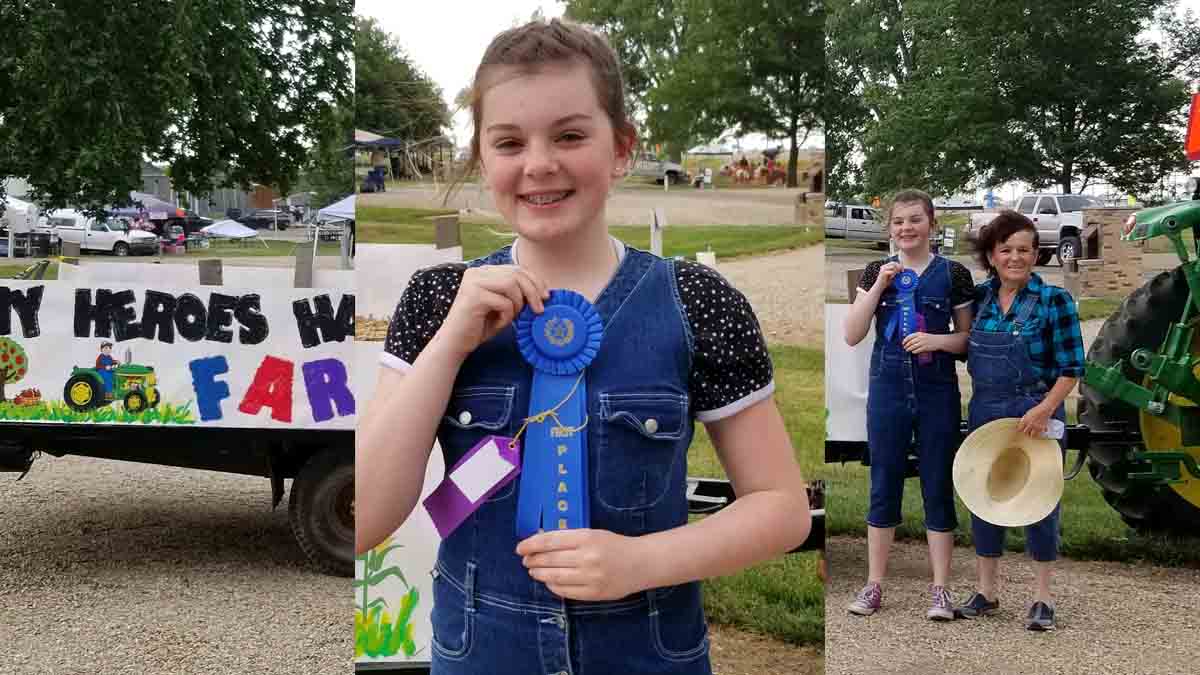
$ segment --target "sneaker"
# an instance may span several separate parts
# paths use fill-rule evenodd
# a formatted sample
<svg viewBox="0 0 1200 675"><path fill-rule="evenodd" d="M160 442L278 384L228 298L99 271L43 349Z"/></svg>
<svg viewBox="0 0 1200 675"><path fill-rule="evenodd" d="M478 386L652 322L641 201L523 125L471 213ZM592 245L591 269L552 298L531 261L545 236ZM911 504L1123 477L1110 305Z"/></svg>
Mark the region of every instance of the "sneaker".
<svg viewBox="0 0 1200 675"><path fill-rule="evenodd" d="M981 593L975 592L967 602L958 608L959 613L963 616L972 618L989 615L997 611L999 606L998 599L990 601Z"/></svg>
<svg viewBox="0 0 1200 675"><path fill-rule="evenodd" d="M953 620L955 616L952 599L946 589L942 586L930 585L930 591L932 598L932 604L927 613L927 618L931 620L940 621L946 621Z"/></svg>
<svg viewBox="0 0 1200 675"><path fill-rule="evenodd" d="M1027 629L1033 631L1047 631L1054 630L1055 626L1054 619L1054 608L1043 602L1038 601L1033 603L1029 611L1027 622Z"/></svg>
<svg viewBox="0 0 1200 675"><path fill-rule="evenodd" d="M882 596L882 590L880 584L876 583L868 583L859 593L853 603L848 606L848 610L850 613L862 616L869 616L876 612L881 606Z"/></svg>

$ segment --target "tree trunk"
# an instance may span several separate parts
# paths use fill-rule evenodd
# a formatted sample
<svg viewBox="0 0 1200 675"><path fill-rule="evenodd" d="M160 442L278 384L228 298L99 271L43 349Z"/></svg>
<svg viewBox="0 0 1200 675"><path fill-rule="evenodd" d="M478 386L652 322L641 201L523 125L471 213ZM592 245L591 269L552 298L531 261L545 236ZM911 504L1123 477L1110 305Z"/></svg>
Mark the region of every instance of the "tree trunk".
<svg viewBox="0 0 1200 675"><path fill-rule="evenodd" d="M789 157L787 176L787 186L794 189L798 184L798 157L799 151L797 139L798 129L798 118L793 116L789 123L789 130L791 145Z"/></svg>
<svg viewBox="0 0 1200 675"><path fill-rule="evenodd" d="M1072 184L1072 176L1073 164L1069 161L1064 161L1062 170L1059 178L1060 186L1062 190L1062 194L1072 194L1071 190Z"/></svg>

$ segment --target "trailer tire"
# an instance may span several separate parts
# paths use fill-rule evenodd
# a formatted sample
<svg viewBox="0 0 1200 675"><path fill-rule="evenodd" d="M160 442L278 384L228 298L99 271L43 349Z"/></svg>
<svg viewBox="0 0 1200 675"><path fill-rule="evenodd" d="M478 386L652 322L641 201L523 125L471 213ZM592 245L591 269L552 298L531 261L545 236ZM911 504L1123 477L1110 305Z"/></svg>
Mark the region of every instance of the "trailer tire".
<svg viewBox="0 0 1200 675"><path fill-rule="evenodd" d="M352 453L326 449L312 456L301 469L293 481L289 501L289 521L298 544L312 562L326 572L347 577L354 575L354 527L353 516L354 470Z"/></svg>
<svg viewBox="0 0 1200 675"><path fill-rule="evenodd" d="M1171 324L1181 315L1188 296L1188 287L1181 268L1162 273L1130 295L1116 312L1107 319L1088 351L1087 360L1106 365L1125 359L1125 375L1134 381L1141 381L1142 374L1127 363L1130 355L1138 348L1159 349ZM1200 505L1185 498L1169 485L1151 485L1129 481L1128 474L1132 466L1127 457L1137 447L1121 444L1094 444L1088 450L1088 469L1093 479L1101 488L1104 498L1130 526L1143 531L1167 531L1194 534L1200 527ZM1085 384L1080 384L1079 421L1094 430L1142 430L1139 412L1125 403L1109 399Z"/></svg>

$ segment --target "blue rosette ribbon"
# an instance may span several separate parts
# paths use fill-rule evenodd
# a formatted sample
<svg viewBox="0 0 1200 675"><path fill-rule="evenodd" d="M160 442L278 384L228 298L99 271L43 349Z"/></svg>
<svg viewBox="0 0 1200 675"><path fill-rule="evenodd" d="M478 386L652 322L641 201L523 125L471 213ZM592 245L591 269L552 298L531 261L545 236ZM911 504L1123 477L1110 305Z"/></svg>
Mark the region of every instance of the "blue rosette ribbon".
<svg viewBox="0 0 1200 675"><path fill-rule="evenodd" d="M916 295L919 279L918 275L912 270L907 269L894 276L892 286L896 291L896 301L899 309L893 313L885 330L885 338L890 341L903 342L904 338L918 330L918 314L916 306Z"/></svg>
<svg viewBox="0 0 1200 675"><path fill-rule="evenodd" d="M534 370L528 415L523 428L526 434L520 477L516 528L518 537L523 539L542 530L585 528L589 526L589 496L587 488L587 398L585 370L597 354L603 337L603 322L593 306L581 295L572 291L557 289L551 291L542 314L536 315L527 304L514 322L519 351Z"/></svg>

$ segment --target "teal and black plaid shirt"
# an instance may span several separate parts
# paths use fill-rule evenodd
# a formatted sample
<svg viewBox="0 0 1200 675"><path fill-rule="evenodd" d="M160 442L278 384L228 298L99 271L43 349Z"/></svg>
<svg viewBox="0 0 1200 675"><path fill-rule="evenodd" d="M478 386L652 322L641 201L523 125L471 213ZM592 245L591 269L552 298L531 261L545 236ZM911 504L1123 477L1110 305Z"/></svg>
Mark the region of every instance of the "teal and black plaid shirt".
<svg viewBox="0 0 1200 675"><path fill-rule="evenodd" d="M1082 378L1085 370L1085 353L1076 304L1068 292L1061 288L1045 284L1038 274L1034 273L1026 287L1019 292L1007 315L1003 315L997 297L1001 282L995 277L976 285L973 311L978 329L993 332L1007 332L1012 330L1019 304L1029 295L1037 297L1038 301L1027 324L1021 330L1027 342L1032 363L1040 378L1052 387L1059 376ZM988 295L989 287L992 292L990 302L983 304Z"/></svg>

